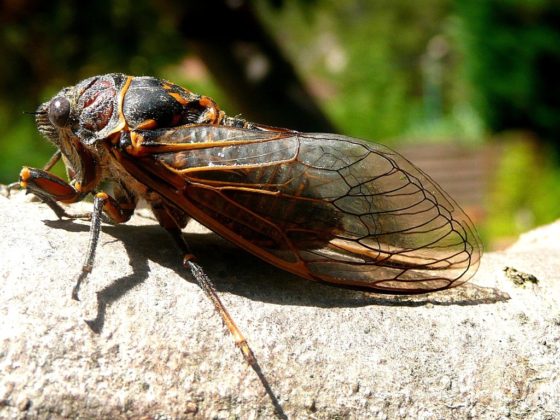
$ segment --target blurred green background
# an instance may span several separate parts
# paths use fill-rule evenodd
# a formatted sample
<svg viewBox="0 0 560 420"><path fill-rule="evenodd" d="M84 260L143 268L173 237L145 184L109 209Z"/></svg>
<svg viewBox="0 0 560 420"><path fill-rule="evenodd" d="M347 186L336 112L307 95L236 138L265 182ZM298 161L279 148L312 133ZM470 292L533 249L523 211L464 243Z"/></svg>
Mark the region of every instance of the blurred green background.
<svg viewBox="0 0 560 420"><path fill-rule="evenodd" d="M333 131L386 144L400 151L440 182L468 212L479 228L487 248L496 249L511 243L520 232L560 218L560 3L556 0L425 0L418 2L399 0L263 0L259 1L217 0L210 2L169 0L101 0L96 2L5 0L0 4L0 184L15 181L21 165L43 166L54 149L37 134L33 118L23 112L32 111L60 89L92 75L113 72L163 77L199 93L213 97L229 115L242 115L245 119L307 131Z"/></svg>

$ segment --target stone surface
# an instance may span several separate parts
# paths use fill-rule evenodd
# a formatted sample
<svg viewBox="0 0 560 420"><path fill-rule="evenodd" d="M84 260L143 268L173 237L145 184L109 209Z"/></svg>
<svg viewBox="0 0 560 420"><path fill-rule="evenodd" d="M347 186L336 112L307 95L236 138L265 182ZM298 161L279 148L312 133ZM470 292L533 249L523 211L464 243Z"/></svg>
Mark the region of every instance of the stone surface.
<svg viewBox="0 0 560 420"><path fill-rule="evenodd" d="M453 290L416 297L394 297L342 290L303 280L273 267L231 245L197 225L189 225L191 246L219 291L220 296L248 340L286 415L292 418L560 418L560 222L526 233L509 251L485 254L478 274L469 284ZM88 222L58 220L46 206L18 193L8 199L0 195L0 418L122 417L195 418L270 418L274 409L254 371L247 366L210 302L181 266L177 251L165 232L150 217L136 216L129 224L118 226L104 225L95 267L81 293L80 303L71 299L70 294L88 242ZM519 286L503 272L506 266L534 276L540 281ZM70 207L75 211L88 209L88 203Z"/></svg>

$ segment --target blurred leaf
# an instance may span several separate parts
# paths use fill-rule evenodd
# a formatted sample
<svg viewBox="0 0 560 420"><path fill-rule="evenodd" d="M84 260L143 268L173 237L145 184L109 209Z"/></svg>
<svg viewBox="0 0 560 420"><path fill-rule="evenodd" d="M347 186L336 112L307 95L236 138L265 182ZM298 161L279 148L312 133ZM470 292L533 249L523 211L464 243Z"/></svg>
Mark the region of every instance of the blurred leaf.
<svg viewBox="0 0 560 420"><path fill-rule="evenodd" d="M560 3L555 0L499 0L480 2L468 0L457 0L457 9L463 21L465 30L464 36L469 74L477 91L477 103L490 128L496 131L511 129L528 129L554 144L557 150L560 149L560 117L560 84L557 79L560 72Z"/></svg>

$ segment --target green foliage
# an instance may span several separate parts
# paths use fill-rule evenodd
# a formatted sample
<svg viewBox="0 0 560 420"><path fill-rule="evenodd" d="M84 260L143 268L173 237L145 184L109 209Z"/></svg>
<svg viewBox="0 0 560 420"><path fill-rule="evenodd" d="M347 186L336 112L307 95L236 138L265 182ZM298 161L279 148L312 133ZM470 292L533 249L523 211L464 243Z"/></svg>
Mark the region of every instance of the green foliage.
<svg viewBox="0 0 560 420"><path fill-rule="evenodd" d="M145 1L133 2L129 0L103 0L87 3L79 3L69 0L55 0L48 2L30 2L27 7L3 16L3 29L1 33L0 52L7 66L0 67L0 86L3 92L16 91L21 94L29 93L34 101L45 85L45 80L73 80L111 71L148 72L156 71L179 53L184 53L184 48L167 14L159 13L154 3Z"/></svg>
<svg viewBox="0 0 560 420"><path fill-rule="evenodd" d="M554 155L550 147L540 148L538 144L524 136L510 134L497 139L504 144L503 154L500 159L492 192L489 196L488 215L485 225L485 235L489 238L500 238L516 236L529 229L552 221L560 217L560 208L557 201L560 196L560 168L556 165Z"/></svg>
<svg viewBox="0 0 560 420"><path fill-rule="evenodd" d="M384 139L402 136L418 124L424 124L427 118L423 95L426 75L421 65L427 46L432 38L447 31L445 17L450 13L448 2L443 0L426 0L419 8L417 3L402 0L362 1L341 0L336 2L322 1L313 5L312 12L298 4L286 4L280 12L261 7L262 14L269 26L296 66L322 101L324 108L342 132L353 136L372 139ZM445 75L454 62L449 60L443 64L446 70L440 82L446 84L450 82ZM442 112L448 112L452 105L445 96L442 100Z"/></svg>
<svg viewBox="0 0 560 420"><path fill-rule="evenodd" d="M556 143L556 147L560 148L558 141L560 134L560 84L557 79L560 72L560 3L555 0L501 0L485 1L457 0L457 10L462 18L464 30L463 39L466 46L466 59L469 75L477 89L477 103L489 127L495 131L518 128L531 130L543 138Z"/></svg>

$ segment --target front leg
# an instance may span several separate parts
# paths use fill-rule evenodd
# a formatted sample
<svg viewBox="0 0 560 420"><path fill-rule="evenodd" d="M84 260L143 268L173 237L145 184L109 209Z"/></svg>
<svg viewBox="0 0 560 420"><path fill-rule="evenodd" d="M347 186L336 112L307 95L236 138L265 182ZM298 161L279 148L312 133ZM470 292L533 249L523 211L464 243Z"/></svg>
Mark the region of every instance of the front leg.
<svg viewBox="0 0 560 420"><path fill-rule="evenodd" d="M60 150L56 150L55 152L43 167L42 170L44 171L48 171L60 160L62 155ZM25 187L21 187L21 180L20 181L11 183L5 186L6 190L6 196L10 198L11 190L18 190ZM21 172L19 177L21 178Z"/></svg>
<svg viewBox="0 0 560 420"><path fill-rule="evenodd" d="M96 193L94 197L94 206L92 214L82 215L69 215L57 202L72 203L82 200L90 191L82 191L81 186L78 182L71 184L56 176L44 170L34 168L24 167L20 174L20 186L37 196L51 208L59 218L66 217L74 219L79 218L91 219L89 244L83 266L72 292L72 297L77 300L80 286L92 269L100 233L101 224L104 211L113 223L123 223L129 220L133 213L136 205L136 200L134 196L126 191L122 186L115 184L116 199L103 192Z"/></svg>
<svg viewBox="0 0 560 420"><path fill-rule="evenodd" d="M68 218L90 218L83 215L69 215L58 202L71 203L79 201L87 194L80 191L80 183L72 185L45 170L33 168L25 167L21 171L19 184L21 188L33 193L52 209L59 218L67 217Z"/></svg>

